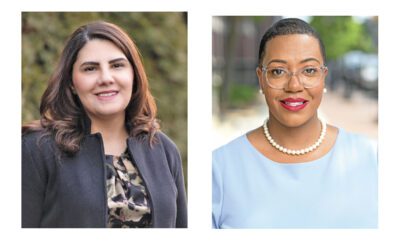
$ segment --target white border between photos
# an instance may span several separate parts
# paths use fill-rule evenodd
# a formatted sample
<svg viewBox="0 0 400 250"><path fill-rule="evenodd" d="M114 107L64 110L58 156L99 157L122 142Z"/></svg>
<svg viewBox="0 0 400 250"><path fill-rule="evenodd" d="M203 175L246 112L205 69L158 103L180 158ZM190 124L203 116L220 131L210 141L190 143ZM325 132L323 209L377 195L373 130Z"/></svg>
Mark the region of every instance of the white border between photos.
<svg viewBox="0 0 400 250"><path fill-rule="evenodd" d="M20 0L4 8L1 16L2 26L2 58L1 63L3 98L0 98L3 114L1 133L1 151L3 155L1 191L1 249L6 247L53 249L89 248L94 249L107 249L118 248L122 241L123 247L137 247L149 249L188 249L192 248L229 249L249 248L286 249L379 249L388 246L399 249L400 201L400 169L397 156L396 146L400 139L398 124L399 111L397 105L400 89L397 71L399 54L398 14L397 7L389 2L385 5L385 0L370 5L360 0L355 1L341 0L328 2L307 0L303 1L292 0L285 2L268 0L260 1L214 1L210 2L182 0L167 1L159 0L138 1L116 0L110 2L89 0L85 1L70 0L66 1ZM20 229L20 142L21 108L21 22L20 15L22 11L188 11L188 17L188 149L189 228L180 230L164 229L124 230L84 229L34 230ZM212 17L221 15L285 15L289 16L322 15L379 15L379 229L366 230L211 230L211 136L211 79L211 51Z"/></svg>

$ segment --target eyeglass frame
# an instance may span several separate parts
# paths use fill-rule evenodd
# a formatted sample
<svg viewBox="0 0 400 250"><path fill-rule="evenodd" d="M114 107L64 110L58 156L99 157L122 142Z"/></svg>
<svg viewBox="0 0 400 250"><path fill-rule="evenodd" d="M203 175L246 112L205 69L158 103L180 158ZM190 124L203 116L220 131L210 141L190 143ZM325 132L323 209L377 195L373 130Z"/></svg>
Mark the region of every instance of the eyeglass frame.
<svg viewBox="0 0 400 250"><path fill-rule="evenodd" d="M270 84L268 80L267 76L265 76L265 79L267 83L271 88L280 90L285 88L286 84L288 84L294 75L295 76L299 77L296 75L301 71L299 70L303 70L308 67L303 67L305 68L300 69L295 72L294 72L287 70L289 75L289 79L282 88L278 88ZM310 87L306 87L300 80L300 78L297 78L299 82L303 87L308 89L313 88L318 86L318 84L317 84L314 86ZM262 66L261 69L264 75L266 73L269 68L263 65L260 66ZM324 65L323 66L317 67L315 68L318 68L324 71L325 73L328 69L328 67ZM282 67L281 69L286 69ZM320 81L322 79L322 75L321 77ZM280 67L276 67L274 68L278 68Z"/></svg>

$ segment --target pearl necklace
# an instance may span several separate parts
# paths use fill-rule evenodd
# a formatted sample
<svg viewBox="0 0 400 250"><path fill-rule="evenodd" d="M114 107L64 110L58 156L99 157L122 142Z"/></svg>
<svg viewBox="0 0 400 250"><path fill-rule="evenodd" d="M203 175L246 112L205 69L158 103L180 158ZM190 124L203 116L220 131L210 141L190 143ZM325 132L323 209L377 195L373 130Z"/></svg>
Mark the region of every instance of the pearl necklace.
<svg viewBox="0 0 400 250"><path fill-rule="evenodd" d="M288 149L276 143L272 138L269 132L267 124L268 120L269 119L266 119L263 126L264 130L264 133L269 143L274 147L280 151L287 154L292 155L303 155L312 151L319 147L325 137L326 133L326 122L320 119L322 127L321 133L317 141L312 145L311 146L304 149L298 150L294 150Z"/></svg>

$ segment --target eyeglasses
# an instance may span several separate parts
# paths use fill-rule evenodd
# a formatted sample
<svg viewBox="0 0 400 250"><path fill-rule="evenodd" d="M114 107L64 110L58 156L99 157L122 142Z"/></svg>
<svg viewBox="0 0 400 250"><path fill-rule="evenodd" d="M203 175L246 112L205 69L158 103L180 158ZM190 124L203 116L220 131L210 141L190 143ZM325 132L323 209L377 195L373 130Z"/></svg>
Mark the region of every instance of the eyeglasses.
<svg viewBox="0 0 400 250"><path fill-rule="evenodd" d="M298 77L299 82L306 88L311 88L316 87L320 83L326 72L328 68L325 66L316 67L312 66L308 66L300 69L295 72L291 72L287 69L282 67L266 67L262 65L263 74L267 83L271 88L278 89L284 89L291 79L294 75Z"/></svg>

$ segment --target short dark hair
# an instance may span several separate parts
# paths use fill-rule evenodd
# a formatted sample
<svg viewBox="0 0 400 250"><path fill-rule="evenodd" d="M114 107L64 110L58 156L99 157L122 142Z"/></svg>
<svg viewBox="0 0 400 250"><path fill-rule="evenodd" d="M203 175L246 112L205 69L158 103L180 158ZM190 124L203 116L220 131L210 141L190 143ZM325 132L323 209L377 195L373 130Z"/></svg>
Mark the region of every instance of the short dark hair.
<svg viewBox="0 0 400 250"><path fill-rule="evenodd" d="M324 63L325 65L326 60L326 56L325 49L324 45L318 33L306 22L300 19L296 18L285 18L287 19L282 19L275 23L266 31L261 40L259 50L259 56L258 61L260 66L265 53L266 43L273 38L277 36L283 35L298 34L306 34L314 37L319 41L320 48Z"/></svg>

